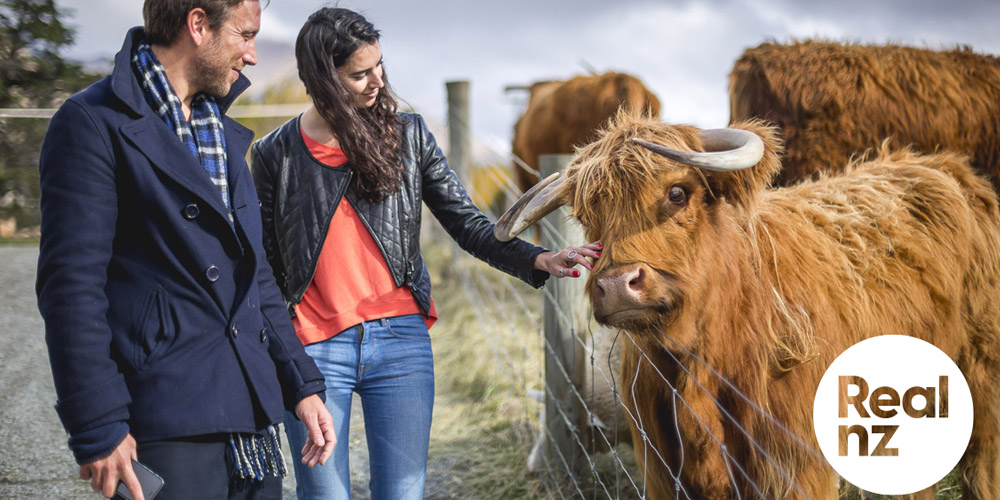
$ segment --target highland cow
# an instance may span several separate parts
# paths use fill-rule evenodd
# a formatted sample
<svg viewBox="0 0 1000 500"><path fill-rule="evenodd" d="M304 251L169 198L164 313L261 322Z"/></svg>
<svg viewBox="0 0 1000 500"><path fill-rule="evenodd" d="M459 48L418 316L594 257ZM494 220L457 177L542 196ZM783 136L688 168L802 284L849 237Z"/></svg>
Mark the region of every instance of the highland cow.
<svg viewBox="0 0 1000 500"><path fill-rule="evenodd" d="M610 72L598 75L577 76L567 81L543 81L531 85L527 108L515 124L512 145L512 153L534 171L538 170L539 154L571 154L575 147L582 146L596 137L597 131L622 107L632 110L640 110L653 116L659 116L660 104L656 96L647 89L639 79L628 74ZM538 176L518 165L514 165L515 177L518 186L523 193L538 181Z"/></svg>
<svg viewBox="0 0 1000 500"><path fill-rule="evenodd" d="M911 146L920 152L934 152L945 148L970 155L973 167L1000 189L1000 57L975 53L968 47L939 51L894 45L872 46L816 41L803 41L789 44L768 43L746 50L734 64L729 77L731 123L758 117L776 124L784 134L786 155L775 181L776 185L789 185L828 169L842 170L851 156L878 147L884 139L891 138L896 146Z"/></svg>
<svg viewBox="0 0 1000 500"><path fill-rule="evenodd" d="M581 149L563 176L548 178L523 196L498 224L497 236L505 240L562 204L571 206L589 241L601 241L605 247L586 286L598 322L627 330L631 341L622 341L621 393L631 414L633 440L651 499L692 498L836 499L839 479L817 450L812 427L812 396L826 368L838 354L867 337L901 332L933 343L958 363L972 391L976 415L970 444L961 464L968 500L1000 498L998 423L1000 366L1000 214L996 192L970 166L965 156L952 152L926 154L881 148L872 159L849 164L844 172L785 188L766 188L781 168L778 130L759 121L736 123L732 129L704 130L622 114L597 140ZM927 489L912 498L934 498Z"/></svg>

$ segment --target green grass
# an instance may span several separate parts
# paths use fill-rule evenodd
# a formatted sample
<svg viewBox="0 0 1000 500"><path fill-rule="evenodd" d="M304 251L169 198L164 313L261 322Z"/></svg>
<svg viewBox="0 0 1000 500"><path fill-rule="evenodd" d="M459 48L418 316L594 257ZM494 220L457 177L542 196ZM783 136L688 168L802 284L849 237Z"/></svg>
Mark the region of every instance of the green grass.
<svg viewBox="0 0 1000 500"><path fill-rule="evenodd" d="M38 246L40 238L37 236L28 236L24 237L0 238L0 246Z"/></svg>

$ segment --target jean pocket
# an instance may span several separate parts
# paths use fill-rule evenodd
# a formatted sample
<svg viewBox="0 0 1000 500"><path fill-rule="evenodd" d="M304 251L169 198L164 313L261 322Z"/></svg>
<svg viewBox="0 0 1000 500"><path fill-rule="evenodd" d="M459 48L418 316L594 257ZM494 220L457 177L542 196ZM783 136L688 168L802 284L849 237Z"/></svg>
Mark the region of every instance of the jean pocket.
<svg viewBox="0 0 1000 500"><path fill-rule="evenodd" d="M393 337L401 339L424 340L429 340L429 332L425 321L422 315L416 314L401 316L389 318L387 322L387 329Z"/></svg>

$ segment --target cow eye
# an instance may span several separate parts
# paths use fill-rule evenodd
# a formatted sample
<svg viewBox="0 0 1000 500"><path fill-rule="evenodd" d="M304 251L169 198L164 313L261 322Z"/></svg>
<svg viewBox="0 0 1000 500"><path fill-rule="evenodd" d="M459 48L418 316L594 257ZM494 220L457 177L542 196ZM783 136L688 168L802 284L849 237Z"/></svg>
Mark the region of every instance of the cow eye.
<svg viewBox="0 0 1000 500"><path fill-rule="evenodd" d="M675 185L670 188L668 195L668 198L670 202L674 204L681 205L686 204L688 196L686 190L682 187L678 185Z"/></svg>

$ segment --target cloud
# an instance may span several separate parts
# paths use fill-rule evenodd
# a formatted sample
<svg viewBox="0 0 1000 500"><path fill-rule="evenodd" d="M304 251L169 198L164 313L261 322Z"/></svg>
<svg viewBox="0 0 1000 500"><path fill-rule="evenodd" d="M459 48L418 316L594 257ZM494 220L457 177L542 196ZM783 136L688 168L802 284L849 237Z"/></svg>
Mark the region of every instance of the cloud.
<svg viewBox="0 0 1000 500"><path fill-rule="evenodd" d="M126 30L143 23L141 7L135 0L62 0L56 3L59 8L67 13L63 20L76 31L75 43L68 51L69 56L81 60L86 60L98 57L112 57L121 46Z"/></svg>
<svg viewBox="0 0 1000 500"><path fill-rule="evenodd" d="M338 0L337 4L364 13L382 32L386 66L397 94L431 119L444 122L446 111L445 81L457 79L470 79L474 133L499 143L509 140L514 122L521 111L522 101L502 90L509 84L525 84L544 79L567 79L592 67L599 71L615 70L637 75L662 100L665 120L707 127L723 126L728 120L728 71L743 50L767 41L814 37L869 43L899 43L940 49L966 43L978 52L1000 54L1000 42L993 19L1000 19L1000 3L993 0L841 0L837 2L802 0L510 0L503 2L363 0ZM141 9L135 0L67 0L64 5L76 9L72 23L80 28L75 54L115 53L127 28L141 22ZM272 1L262 14L261 40L292 45L299 29L311 12L330 3L326 0L302 0L293 2ZM279 72L292 74L287 55L262 58L257 74Z"/></svg>
<svg viewBox="0 0 1000 500"><path fill-rule="evenodd" d="M294 24L290 23L284 20L280 13L276 12L273 3L262 11L261 18L261 30L258 37L265 40L278 41L288 43L294 43L302 23Z"/></svg>

